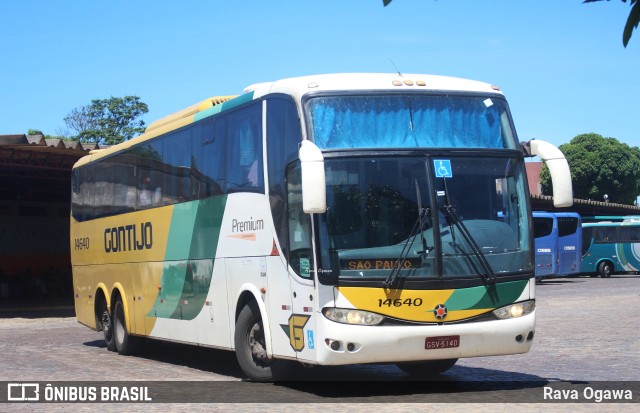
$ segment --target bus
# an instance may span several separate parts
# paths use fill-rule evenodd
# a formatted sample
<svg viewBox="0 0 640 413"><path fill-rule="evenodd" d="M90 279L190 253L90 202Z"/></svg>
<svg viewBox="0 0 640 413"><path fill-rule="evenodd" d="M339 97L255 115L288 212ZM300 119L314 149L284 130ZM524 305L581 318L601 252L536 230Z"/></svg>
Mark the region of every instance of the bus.
<svg viewBox="0 0 640 413"><path fill-rule="evenodd" d="M605 222L583 223L582 272L608 279L613 273L638 273L640 269L640 220L636 217L630 217L618 222Z"/></svg>
<svg viewBox="0 0 640 413"><path fill-rule="evenodd" d="M460 358L523 353L531 349L535 328L535 290L530 207L524 156L541 156L551 171L556 206L568 206L572 202L569 169L562 153L551 144L537 140L519 144L505 97L498 87L480 82L439 76L355 73L307 76L251 85L238 97L214 97L150 124L142 136L80 158L72 170L71 245L76 317L80 323L103 333L107 348L127 356L139 350L145 339L167 340L233 351L243 372L251 381L279 380L298 366L394 363L409 374L418 376L442 373Z"/></svg>
<svg viewBox="0 0 640 413"><path fill-rule="evenodd" d="M540 280L547 278L572 275L581 272L582 247L582 228L581 218L578 213L564 212L545 212L533 211L533 217L535 260L535 276Z"/></svg>

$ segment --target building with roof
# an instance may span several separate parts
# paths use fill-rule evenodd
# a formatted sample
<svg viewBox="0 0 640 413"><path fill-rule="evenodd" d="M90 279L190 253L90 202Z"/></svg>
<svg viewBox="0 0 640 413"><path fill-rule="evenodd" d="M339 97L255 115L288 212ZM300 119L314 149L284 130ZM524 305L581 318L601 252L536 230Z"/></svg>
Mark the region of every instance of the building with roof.
<svg viewBox="0 0 640 413"><path fill-rule="evenodd" d="M541 189L540 178L543 162L527 162L525 164L532 205L533 210L540 211L577 212L582 216L584 221L596 220L598 216L617 216L640 215L640 207L636 205L630 205L590 200L575 199L572 208L555 208L553 205L553 200L551 196L543 195Z"/></svg>
<svg viewBox="0 0 640 413"><path fill-rule="evenodd" d="M72 301L69 249L69 209L71 168L77 160L98 146L60 139L46 139L41 135L0 135L0 300L15 298L35 298L67 294Z"/></svg>

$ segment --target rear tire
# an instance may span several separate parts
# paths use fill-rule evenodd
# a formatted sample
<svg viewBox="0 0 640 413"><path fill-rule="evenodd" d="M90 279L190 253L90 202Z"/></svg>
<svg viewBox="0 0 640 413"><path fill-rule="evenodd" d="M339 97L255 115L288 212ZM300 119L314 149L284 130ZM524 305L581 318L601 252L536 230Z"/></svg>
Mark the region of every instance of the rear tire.
<svg viewBox="0 0 640 413"><path fill-rule="evenodd" d="M237 359L241 368L250 380L259 381L267 381L280 380L286 377L288 364L287 362L279 360L268 359L267 356L264 332L264 328L259 309L255 302L249 302L241 311L237 320L234 337L235 350Z"/></svg>
<svg viewBox="0 0 640 413"><path fill-rule="evenodd" d="M99 328L103 333L107 349L110 351L116 351L116 346L115 341L113 335L113 319L109 313L105 300L100 305L98 312L96 316L96 321Z"/></svg>
<svg viewBox="0 0 640 413"><path fill-rule="evenodd" d="M603 278L610 278L613 271L613 266L611 262L607 261L602 261L598 266L598 274Z"/></svg>
<svg viewBox="0 0 640 413"><path fill-rule="evenodd" d="M443 373L454 366L458 359L451 359L435 360L412 363L400 363L396 365L406 373L415 378L431 378Z"/></svg>
<svg viewBox="0 0 640 413"><path fill-rule="evenodd" d="M131 335L128 331L126 323L124 308L123 304L120 298L118 298L114 306L113 329L113 341L115 342L115 346L119 354L124 355L130 355L135 353L139 349L140 339Z"/></svg>

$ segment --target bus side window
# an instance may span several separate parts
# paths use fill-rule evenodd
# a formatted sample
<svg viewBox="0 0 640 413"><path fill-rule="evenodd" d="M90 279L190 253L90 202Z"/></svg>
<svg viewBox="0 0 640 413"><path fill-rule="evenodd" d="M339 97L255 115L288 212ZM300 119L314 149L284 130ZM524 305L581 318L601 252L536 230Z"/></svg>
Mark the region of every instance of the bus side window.
<svg viewBox="0 0 640 413"><path fill-rule="evenodd" d="M192 140L191 175L192 199L203 199L211 196L224 194L225 144L224 134L226 124L223 118L207 119L198 124Z"/></svg>
<svg viewBox="0 0 640 413"><path fill-rule="evenodd" d="M128 152L124 152L114 156L116 166L115 181L115 198L114 205L116 209L116 213L122 213L134 211L136 207L137 189L137 179L136 174L135 155Z"/></svg>
<svg viewBox="0 0 640 413"><path fill-rule="evenodd" d="M82 199L82 195L80 182L80 174L83 169L73 169L72 172L72 181L71 202L72 204L71 209L72 215L76 220L80 221L84 220Z"/></svg>
<svg viewBox="0 0 640 413"><path fill-rule="evenodd" d="M226 118L227 125L226 136L227 140L226 151L226 161L232 163L226 168L227 192L245 191L264 192L264 184L262 168L262 149L261 104L257 103L243 111L231 112Z"/></svg>
<svg viewBox="0 0 640 413"><path fill-rule="evenodd" d="M137 155L136 164L138 168L137 172L138 190L137 209L145 209L160 206L162 199L162 185L163 183L161 170L162 164L162 140L156 140L145 143L139 146L134 149L134 153Z"/></svg>
<svg viewBox="0 0 640 413"><path fill-rule="evenodd" d="M292 101L277 97L267 100L267 124L266 137L267 141L266 148L268 156L269 195L270 205L276 231L284 257L288 256L288 220L286 210L286 168L288 164L298 158L298 143L302 140L299 120L295 105Z"/></svg>
<svg viewBox="0 0 640 413"><path fill-rule="evenodd" d="M311 268L313 268L312 262L311 243L310 216L303 212L302 202L301 177L299 163L295 167L291 167L287 172L288 204L289 246L289 264L295 271L300 276L304 278L312 278Z"/></svg>
<svg viewBox="0 0 640 413"><path fill-rule="evenodd" d="M163 163L162 167L163 173L163 187L162 200L163 205L167 205L190 200L192 191L191 190L191 129L185 129L171 134L164 139L163 150Z"/></svg>
<svg viewBox="0 0 640 413"><path fill-rule="evenodd" d="M114 214L114 198L115 200L114 189L115 171L116 167L112 160L108 158L97 164L94 171L95 173L95 191L94 195L96 216L108 216Z"/></svg>
<svg viewBox="0 0 640 413"><path fill-rule="evenodd" d="M256 150L257 144L257 129L251 124L250 120L244 120L240 126L238 133L239 155L243 178L247 184L254 187L258 185L258 178L257 163L258 155Z"/></svg>

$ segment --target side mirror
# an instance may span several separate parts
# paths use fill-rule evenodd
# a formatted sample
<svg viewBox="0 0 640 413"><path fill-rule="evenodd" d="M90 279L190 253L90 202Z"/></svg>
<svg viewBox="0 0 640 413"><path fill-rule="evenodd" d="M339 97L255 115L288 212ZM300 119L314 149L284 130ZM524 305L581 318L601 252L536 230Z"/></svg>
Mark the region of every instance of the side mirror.
<svg viewBox="0 0 640 413"><path fill-rule="evenodd" d="M552 182L553 192L554 207L570 207L573 203L573 199L572 184L569 166L563 153L555 146L545 141L537 140L532 140L522 144L525 154L531 156L539 156L545 163L549 169Z"/></svg>
<svg viewBox="0 0 640 413"><path fill-rule="evenodd" d="M312 142L308 140L303 140L299 150L299 158L301 162L302 195L303 207L304 213L322 213L326 212L326 181L324 165L324 158L319 148Z"/></svg>

